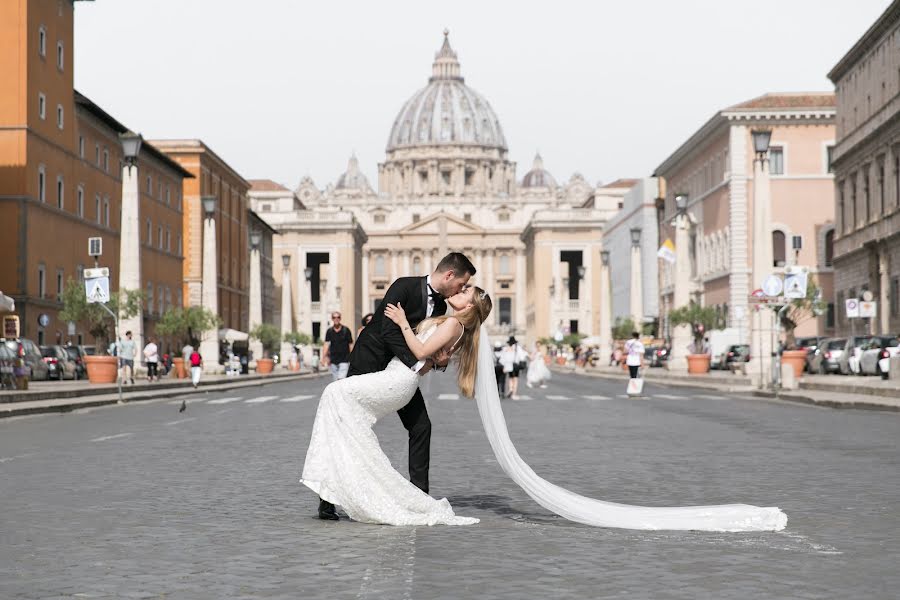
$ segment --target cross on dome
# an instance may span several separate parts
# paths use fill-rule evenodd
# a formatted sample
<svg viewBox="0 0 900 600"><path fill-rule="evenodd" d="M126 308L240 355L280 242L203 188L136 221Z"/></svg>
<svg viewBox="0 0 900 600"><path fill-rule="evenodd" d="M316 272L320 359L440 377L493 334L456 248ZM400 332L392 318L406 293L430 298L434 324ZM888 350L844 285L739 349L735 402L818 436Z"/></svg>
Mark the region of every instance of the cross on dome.
<svg viewBox="0 0 900 600"><path fill-rule="evenodd" d="M449 41L449 30L445 28L443 44L435 56L432 76L429 81L432 82L438 80L453 80L464 81L460 73L460 65L458 61L456 52L451 47Z"/></svg>

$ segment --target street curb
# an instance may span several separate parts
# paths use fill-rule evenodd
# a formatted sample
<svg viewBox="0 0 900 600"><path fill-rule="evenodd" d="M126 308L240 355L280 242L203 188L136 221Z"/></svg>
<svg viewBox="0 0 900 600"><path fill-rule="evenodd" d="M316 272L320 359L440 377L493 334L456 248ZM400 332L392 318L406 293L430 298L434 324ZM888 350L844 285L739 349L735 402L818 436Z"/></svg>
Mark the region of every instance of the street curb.
<svg viewBox="0 0 900 600"><path fill-rule="evenodd" d="M768 392L756 390L752 394L757 397L781 400L838 409L851 409L870 410L894 412L900 412L900 406L866 402L820 400L794 393L772 392Z"/></svg>
<svg viewBox="0 0 900 600"><path fill-rule="evenodd" d="M862 395L881 396L885 397L896 398L900 393L899 389L880 388L860 385L840 386L832 384L817 382L805 382L801 379L799 386L801 390L830 392L835 393L844 393Z"/></svg>
<svg viewBox="0 0 900 600"><path fill-rule="evenodd" d="M653 384L664 384L668 386L708 389L725 392L748 392L754 389L751 385L724 385L710 381L702 381L672 379L666 378L646 378L645 376L644 381ZM609 380L626 381L630 378L625 374L622 375L600 372L552 369L556 372L563 373L571 373L606 379Z"/></svg>
<svg viewBox="0 0 900 600"><path fill-rule="evenodd" d="M242 380L231 382L202 385L196 389L189 387L185 389L176 389L181 386L171 386L145 392L136 392L134 396L127 397L123 404L171 397L206 393L266 385L276 383L312 379L325 376L327 373L308 373L304 374L279 376L273 378L261 376L252 380ZM0 419L27 415L70 412L84 408L90 408L109 405L118 403L118 393L98 395L94 398L79 401L34 405L33 402L49 402L53 400L44 400L12 403L14 402L0 403Z"/></svg>

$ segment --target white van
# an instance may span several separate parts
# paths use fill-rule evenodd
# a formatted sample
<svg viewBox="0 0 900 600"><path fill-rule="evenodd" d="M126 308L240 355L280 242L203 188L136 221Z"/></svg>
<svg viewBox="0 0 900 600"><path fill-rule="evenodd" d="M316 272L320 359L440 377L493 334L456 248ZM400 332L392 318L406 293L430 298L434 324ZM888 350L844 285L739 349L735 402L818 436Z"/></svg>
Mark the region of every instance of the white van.
<svg viewBox="0 0 900 600"><path fill-rule="evenodd" d="M724 357L730 346L742 343L739 329L735 328L726 328L718 330L711 330L707 333L711 354L710 369L725 369Z"/></svg>

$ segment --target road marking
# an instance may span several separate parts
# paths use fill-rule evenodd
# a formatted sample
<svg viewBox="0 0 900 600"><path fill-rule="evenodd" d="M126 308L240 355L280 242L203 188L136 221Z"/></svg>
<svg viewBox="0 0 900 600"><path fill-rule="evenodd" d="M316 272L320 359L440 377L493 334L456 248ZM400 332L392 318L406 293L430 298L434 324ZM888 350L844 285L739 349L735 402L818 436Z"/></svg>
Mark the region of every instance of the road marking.
<svg viewBox="0 0 900 600"><path fill-rule="evenodd" d="M166 423L167 426L177 425L178 424L194 420L197 418L195 417L189 417L191 418L187 418L174 421Z"/></svg>
<svg viewBox="0 0 900 600"><path fill-rule="evenodd" d="M460 399L458 394L450 393L443 393L438 396L439 401L440 400L456 400Z"/></svg>
<svg viewBox="0 0 900 600"><path fill-rule="evenodd" d="M214 399L208 401L208 404L224 404L243 399L240 397L227 397L225 398Z"/></svg>
<svg viewBox="0 0 900 600"><path fill-rule="evenodd" d="M134 433L122 433L108 436L101 437L90 440L92 442L98 442L110 440L130 436Z"/></svg>
<svg viewBox="0 0 900 600"><path fill-rule="evenodd" d="M530 396L526 395L521 395L514 399L517 401L529 401L534 399Z"/></svg>
<svg viewBox="0 0 900 600"><path fill-rule="evenodd" d="M672 400L677 400L684 399L684 397L682 396L673 395L669 394L653 394L652 396L655 398L667 399Z"/></svg>
<svg viewBox="0 0 900 600"><path fill-rule="evenodd" d="M546 398L550 400L560 401L571 400L572 398L566 396L556 395L547 395Z"/></svg>
<svg viewBox="0 0 900 600"><path fill-rule="evenodd" d="M246 400L245 403L261 403L269 401L278 398L278 396L263 396L259 397Z"/></svg>
<svg viewBox="0 0 900 600"><path fill-rule="evenodd" d="M34 455L34 453L25 453L27 454L23 454L9 457L0 457L0 463L3 463L11 461L19 458L23 458L28 457Z"/></svg>
<svg viewBox="0 0 900 600"><path fill-rule="evenodd" d="M313 395L299 395L297 396L282 398L278 400L281 402L297 402L313 398Z"/></svg>
<svg viewBox="0 0 900 600"><path fill-rule="evenodd" d="M695 397L700 398L712 400L722 400L726 399L722 396L710 395L698 395Z"/></svg>
<svg viewBox="0 0 900 600"><path fill-rule="evenodd" d="M586 395L582 396L582 398L590 400L610 400L611 398L607 396L599 395Z"/></svg>

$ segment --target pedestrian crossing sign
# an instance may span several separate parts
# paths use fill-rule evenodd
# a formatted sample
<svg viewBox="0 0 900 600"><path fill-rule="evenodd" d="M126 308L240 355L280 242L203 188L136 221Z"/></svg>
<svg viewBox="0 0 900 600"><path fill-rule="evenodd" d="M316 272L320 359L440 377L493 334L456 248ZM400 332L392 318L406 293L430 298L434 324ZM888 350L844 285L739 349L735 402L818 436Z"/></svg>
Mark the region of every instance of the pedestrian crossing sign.
<svg viewBox="0 0 900 600"><path fill-rule="evenodd" d="M807 293L808 271L798 271L785 276L784 297L792 299L801 299L805 298Z"/></svg>
<svg viewBox="0 0 900 600"><path fill-rule="evenodd" d="M109 287L109 277L98 277L85 280L85 290L88 303L105 303L110 300Z"/></svg>

